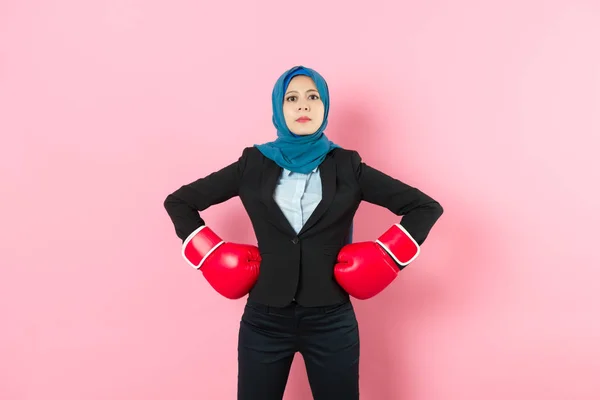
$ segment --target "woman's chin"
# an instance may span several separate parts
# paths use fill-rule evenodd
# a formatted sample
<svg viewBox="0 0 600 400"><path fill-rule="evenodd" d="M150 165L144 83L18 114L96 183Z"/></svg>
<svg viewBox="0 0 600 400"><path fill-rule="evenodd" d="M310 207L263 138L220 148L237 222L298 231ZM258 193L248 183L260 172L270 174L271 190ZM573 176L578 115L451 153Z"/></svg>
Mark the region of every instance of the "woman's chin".
<svg viewBox="0 0 600 400"><path fill-rule="evenodd" d="M295 129L292 131L291 132L297 135L304 136L311 135L315 133L317 131L313 129Z"/></svg>

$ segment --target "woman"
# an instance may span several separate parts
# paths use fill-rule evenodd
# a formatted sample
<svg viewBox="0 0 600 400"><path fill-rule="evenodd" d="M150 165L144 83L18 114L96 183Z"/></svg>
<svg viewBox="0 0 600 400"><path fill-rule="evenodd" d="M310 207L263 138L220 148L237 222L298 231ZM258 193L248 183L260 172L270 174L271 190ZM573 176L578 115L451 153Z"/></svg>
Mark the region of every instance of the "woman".
<svg viewBox="0 0 600 400"><path fill-rule="evenodd" d="M294 355L297 351L303 355L314 400L359 400L359 329L350 296L365 300L382 291L417 255L430 230L443 211L439 203L419 190L366 165L356 151L344 149L327 139L325 132L329 108L329 95L326 82L320 74L309 68L297 66L287 71L277 80L272 94L273 122L277 130L277 140L245 149L237 161L216 172L183 186L167 197L164 204L178 235L183 241L182 254L187 263L201 270L214 289L227 298L236 299L249 294L240 324L238 350L238 399L267 400L282 399ZM238 195L250 217L259 246L225 242L206 225L198 212ZM350 243L353 216L362 200L385 207L402 218L375 241Z"/></svg>

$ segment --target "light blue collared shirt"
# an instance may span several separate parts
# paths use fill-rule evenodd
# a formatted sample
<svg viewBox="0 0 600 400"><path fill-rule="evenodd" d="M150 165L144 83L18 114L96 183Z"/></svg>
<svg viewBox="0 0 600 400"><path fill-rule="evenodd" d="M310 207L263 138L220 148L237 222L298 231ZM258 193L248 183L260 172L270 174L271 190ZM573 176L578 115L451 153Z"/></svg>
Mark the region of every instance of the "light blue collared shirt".
<svg viewBox="0 0 600 400"><path fill-rule="evenodd" d="M284 168L279 178L274 194L274 199L281 209L283 213L297 234L300 231L321 200L322 196L321 177L317 166L311 172L307 173L292 172Z"/></svg>

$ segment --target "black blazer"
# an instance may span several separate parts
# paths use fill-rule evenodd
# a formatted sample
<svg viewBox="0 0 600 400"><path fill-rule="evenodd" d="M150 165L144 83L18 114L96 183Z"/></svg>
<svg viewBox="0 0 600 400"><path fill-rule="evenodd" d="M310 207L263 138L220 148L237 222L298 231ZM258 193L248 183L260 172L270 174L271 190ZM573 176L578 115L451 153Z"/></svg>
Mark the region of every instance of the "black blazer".
<svg viewBox="0 0 600 400"><path fill-rule="evenodd" d="M197 227L206 224L198 212L239 195L253 226L262 258L259 277L248 298L272 306L285 306L295 299L299 304L307 306L319 306L333 304L347 300L349 296L336 282L333 272L338 252L343 246L356 211L361 201L372 203L385 207L398 216L403 216L400 223L420 245L424 242L431 228L444 211L439 203L424 193L363 163L357 151L336 148L330 152L319 167L322 184L322 199L298 234L294 230L275 201L273 195L282 168L266 157L256 147L246 147L238 161L191 183L185 185L166 197L164 205L173 223L177 236L184 241Z"/></svg>

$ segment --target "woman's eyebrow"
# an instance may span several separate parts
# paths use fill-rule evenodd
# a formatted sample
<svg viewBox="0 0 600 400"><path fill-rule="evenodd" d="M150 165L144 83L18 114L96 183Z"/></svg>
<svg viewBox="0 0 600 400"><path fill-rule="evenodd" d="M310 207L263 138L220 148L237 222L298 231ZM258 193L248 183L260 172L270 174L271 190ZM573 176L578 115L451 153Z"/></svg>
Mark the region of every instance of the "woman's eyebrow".
<svg viewBox="0 0 600 400"><path fill-rule="evenodd" d="M292 93L298 93L298 91L294 90L287 92L286 95ZM315 89L310 89L306 91L307 93L311 91L319 92Z"/></svg>

